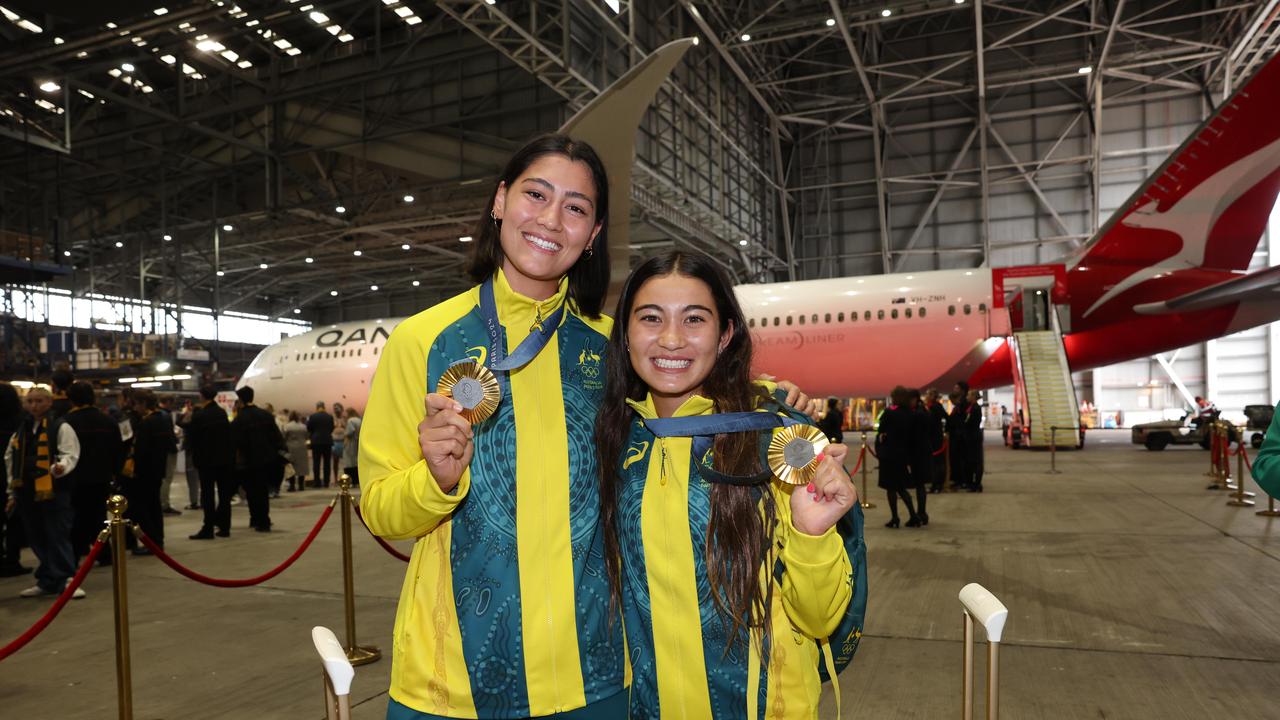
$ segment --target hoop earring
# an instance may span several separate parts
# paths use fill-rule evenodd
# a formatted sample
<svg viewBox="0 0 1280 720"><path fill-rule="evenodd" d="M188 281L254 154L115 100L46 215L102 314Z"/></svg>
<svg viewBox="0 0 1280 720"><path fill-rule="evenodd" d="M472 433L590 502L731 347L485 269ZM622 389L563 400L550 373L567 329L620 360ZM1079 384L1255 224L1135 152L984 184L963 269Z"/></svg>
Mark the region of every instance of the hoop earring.
<svg viewBox="0 0 1280 720"><path fill-rule="evenodd" d="M593 254L593 247L590 245L588 245L585 250L585 254L590 258Z"/></svg>
<svg viewBox="0 0 1280 720"><path fill-rule="evenodd" d="M500 227L502 222L501 219L497 218L495 212L491 210L490 216L492 221L495 226Z"/></svg>

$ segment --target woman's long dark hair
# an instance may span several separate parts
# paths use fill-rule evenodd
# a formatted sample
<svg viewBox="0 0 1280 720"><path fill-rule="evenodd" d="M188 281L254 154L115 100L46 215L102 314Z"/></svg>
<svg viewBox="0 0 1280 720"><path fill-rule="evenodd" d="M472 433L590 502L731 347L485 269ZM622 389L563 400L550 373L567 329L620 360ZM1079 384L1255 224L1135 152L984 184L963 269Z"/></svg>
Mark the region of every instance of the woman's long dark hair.
<svg viewBox="0 0 1280 720"><path fill-rule="evenodd" d="M621 594L619 565L618 504L621 487L620 458L627 441L633 413L626 399L643 400L649 389L632 367L626 344L627 329L638 290L650 279L676 274L703 281L714 298L722 335L732 325L732 336L703 382L701 394L714 401L717 412L753 411L767 396L753 381L751 374L752 344L742 312L733 293L730 280L710 258L701 254L676 251L646 260L631 273L622 288L607 352L605 395L598 418L596 437L601 473L601 513L612 600L617 605ZM776 509L772 494L757 487L716 484L710 494L711 509L706 542L706 566L713 599L727 627L730 645L745 630L769 627L770 595L761 589L760 574L771 548ZM748 476L761 470L756 433L736 433L717 436L713 446L714 468L722 473Z"/></svg>
<svg viewBox="0 0 1280 720"><path fill-rule="evenodd" d="M466 269L471 281L480 283L493 276L503 264L504 258L500 240L500 222L493 219L494 202L499 182L509 189L526 169L539 158L551 154L558 154L585 164L591 173L595 189L595 217L601 228L591 245L592 253L584 252L567 272L569 297L583 314L593 318L599 316L609 286L610 270L608 247L608 207L609 185L605 167L596 152L589 144L561 134L551 134L534 138L511 157L489 196L475 233L476 239Z"/></svg>

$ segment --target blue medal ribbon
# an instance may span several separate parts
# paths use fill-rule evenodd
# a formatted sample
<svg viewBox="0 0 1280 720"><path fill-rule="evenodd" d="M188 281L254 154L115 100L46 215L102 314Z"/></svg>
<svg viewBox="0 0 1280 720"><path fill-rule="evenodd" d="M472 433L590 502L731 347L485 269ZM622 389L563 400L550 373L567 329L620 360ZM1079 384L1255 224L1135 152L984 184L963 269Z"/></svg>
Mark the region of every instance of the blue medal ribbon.
<svg viewBox="0 0 1280 720"><path fill-rule="evenodd" d="M691 451L699 466L700 473L706 481L734 485L757 485L768 481L773 475L768 463L768 448L771 435L763 435L759 444L761 473L743 476L725 474L715 470L704 460L712 447L715 434L772 430L802 423L796 420L768 412L733 412L696 416L646 419L642 420L647 429L657 437L692 437Z"/></svg>
<svg viewBox="0 0 1280 720"><path fill-rule="evenodd" d="M541 321L508 357L502 335L502 327L499 321L492 276L480 286L480 308L482 317L489 339L489 368L494 371L505 397L508 372L525 366L545 347L560 324L563 316L567 299L549 316Z"/></svg>

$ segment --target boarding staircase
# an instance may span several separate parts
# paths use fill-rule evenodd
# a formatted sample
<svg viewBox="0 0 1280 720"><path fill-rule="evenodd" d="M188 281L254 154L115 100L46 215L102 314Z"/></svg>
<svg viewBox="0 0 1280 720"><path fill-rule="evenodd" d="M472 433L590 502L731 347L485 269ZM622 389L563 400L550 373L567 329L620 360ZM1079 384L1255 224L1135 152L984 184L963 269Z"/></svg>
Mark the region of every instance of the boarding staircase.
<svg viewBox="0 0 1280 720"><path fill-rule="evenodd" d="M1080 422L1079 409L1061 334L1055 321L1053 330L1015 332L1012 341L1014 360L1016 404L1024 408L1026 415L1026 425L1023 429L1023 441L1030 447L1048 448L1052 442L1058 448L1075 448L1080 446ZM1055 433L1050 432L1054 427L1059 428Z"/></svg>

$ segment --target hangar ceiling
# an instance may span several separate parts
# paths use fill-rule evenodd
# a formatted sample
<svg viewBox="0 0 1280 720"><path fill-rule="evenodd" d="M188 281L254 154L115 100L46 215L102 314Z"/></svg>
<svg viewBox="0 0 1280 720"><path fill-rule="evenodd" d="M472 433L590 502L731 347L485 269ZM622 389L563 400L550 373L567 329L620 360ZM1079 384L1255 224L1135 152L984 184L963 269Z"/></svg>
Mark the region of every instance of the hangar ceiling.
<svg viewBox="0 0 1280 720"><path fill-rule="evenodd" d="M85 9L76 3L0 0L0 235L9 253L74 264L63 286L155 300L322 320L402 313L463 289L466 243L500 164L526 137L557 127L652 49L671 39L697 34L701 42L668 81L642 126L633 178L630 252L637 256L674 245L708 250L744 281L990 264L1001 250L990 195L999 188L1024 194L1040 219L1021 244L1056 249L1080 243L1102 221L1103 113L1129 104L1190 97L1210 108L1280 45L1277 1L804 0L675 1L355 0L112 2ZM940 203L960 196L975 209L974 241L952 247L927 237ZM998 123L1055 113L1062 119L1048 138L1022 146ZM1085 208L1063 208L1050 187L1066 178L1084 188Z"/></svg>

